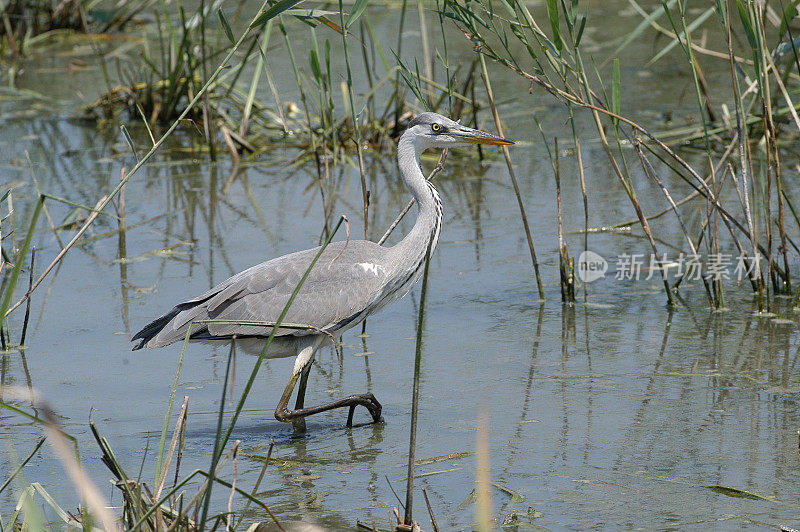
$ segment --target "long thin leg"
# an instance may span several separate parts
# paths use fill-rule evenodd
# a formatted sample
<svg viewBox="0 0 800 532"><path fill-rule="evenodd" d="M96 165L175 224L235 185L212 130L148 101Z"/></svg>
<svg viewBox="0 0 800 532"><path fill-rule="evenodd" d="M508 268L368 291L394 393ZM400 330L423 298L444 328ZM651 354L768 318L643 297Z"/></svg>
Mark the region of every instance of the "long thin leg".
<svg viewBox="0 0 800 532"><path fill-rule="evenodd" d="M304 399L307 386L307 383L312 364L309 362L302 371L298 388L295 405L295 409L302 409L304 406Z"/></svg>
<svg viewBox="0 0 800 532"><path fill-rule="evenodd" d="M308 379L312 364L310 362L302 369L295 404L295 410L299 410L303 408ZM305 418L300 418L292 420L295 433L306 433L306 427Z"/></svg>
<svg viewBox="0 0 800 532"><path fill-rule="evenodd" d="M371 393L366 394L352 395L332 402L317 406L305 408L303 406L305 389L313 353L306 353L304 349L297 357L302 364L301 368L295 368L275 411L275 419L284 422L289 422L322 412L344 407L350 407L346 426L352 426L352 420L355 407L359 405L364 406L370 413L374 422L380 421L382 406ZM294 410L288 410L288 403L298 380L300 380L300 387Z"/></svg>

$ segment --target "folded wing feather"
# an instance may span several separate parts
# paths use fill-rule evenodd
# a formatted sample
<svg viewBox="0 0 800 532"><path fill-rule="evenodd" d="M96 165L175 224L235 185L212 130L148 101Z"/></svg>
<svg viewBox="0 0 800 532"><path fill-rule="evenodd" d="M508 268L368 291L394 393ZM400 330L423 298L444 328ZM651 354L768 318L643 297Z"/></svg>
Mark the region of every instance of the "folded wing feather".
<svg viewBox="0 0 800 532"><path fill-rule="evenodd" d="M233 276L201 295L178 305L137 333L133 338L143 340L134 348L163 346L184 339L190 323L206 320L251 321L275 322L319 249L315 248L287 255L260 264ZM391 269L383 265L386 258L386 249L368 241L335 242L327 247L310 273L282 322L310 325L314 328L334 332L339 324L366 310L382 297ZM192 337L199 339L228 338L235 334L240 337L269 335L272 327L264 326L213 323L204 325L194 325ZM313 334L317 331L281 328L275 336Z"/></svg>

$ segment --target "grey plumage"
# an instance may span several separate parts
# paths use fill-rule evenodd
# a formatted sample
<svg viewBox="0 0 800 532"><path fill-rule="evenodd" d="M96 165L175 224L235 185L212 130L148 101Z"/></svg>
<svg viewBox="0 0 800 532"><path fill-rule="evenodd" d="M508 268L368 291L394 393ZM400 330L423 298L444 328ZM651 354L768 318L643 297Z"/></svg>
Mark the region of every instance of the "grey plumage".
<svg viewBox="0 0 800 532"><path fill-rule="evenodd" d="M332 242L325 250L310 273L284 319L285 323L311 325L312 330L279 329L275 337L327 333L336 334L352 325L353 320L374 310L393 288L387 280L395 274L386 264L389 249L368 241ZM228 279L201 295L178 305L169 312L140 331L134 338L141 340L135 348L165 346L184 339L190 323L211 320L275 322L319 249L315 248L279 257L252 267ZM192 340L228 339L235 335L240 338L269 336L272 327L240 324L198 324L193 325ZM321 298L326 302L325 306L319 304Z"/></svg>
<svg viewBox="0 0 800 532"><path fill-rule="evenodd" d="M292 377L276 412L278 419L287 420L338 407L360 404L368 408L377 422L380 415L380 405L370 394L355 396L319 407L287 411L285 405L300 374L304 371L297 403L302 406L307 370L316 350L331 338L338 339L343 332L359 323L367 316L406 294L421 275L427 250L435 248L441 228L442 208L439 196L432 184L423 176L419 163L420 154L427 148L460 146L477 143L508 144L513 142L494 135L461 126L455 122L435 113L422 113L412 120L398 142L398 161L403 181L416 200L418 207L417 219L411 231L396 246L386 247L364 240L332 243L325 249L304 283L284 319L284 323L308 325L311 329L280 328L267 356L273 357L298 355ZM275 322L319 249L315 248L282 256L252 267L224 281L205 293L177 305L169 312L147 325L133 336L132 341L139 340L133 349L161 347L183 340L193 322L191 340L224 341L233 338L258 340L271 334L271 326L222 323L197 323L209 320Z"/></svg>

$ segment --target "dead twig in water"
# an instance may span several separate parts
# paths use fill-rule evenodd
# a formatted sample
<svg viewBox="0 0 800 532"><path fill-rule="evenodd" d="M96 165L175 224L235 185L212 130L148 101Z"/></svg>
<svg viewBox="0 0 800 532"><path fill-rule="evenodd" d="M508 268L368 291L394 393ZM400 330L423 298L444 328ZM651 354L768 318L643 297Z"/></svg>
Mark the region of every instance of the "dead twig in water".
<svg viewBox="0 0 800 532"><path fill-rule="evenodd" d="M427 493L427 491L423 488L423 493L429 513L431 521L432 529L433 527L434 532L440 532L434 515L432 509Z"/></svg>
<svg viewBox="0 0 800 532"><path fill-rule="evenodd" d="M388 477L388 475L384 475L386 481L389 486L390 489L394 495L400 505L404 509L406 508L405 507L402 501L399 497L398 495L391 484L391 482Z"/></svg>
<svg viewBox="0 0 800 532"><path fill-rule="evenodd" d="M551 158L556 184L558 233L559 257L559 263L561 294L562 302L573 304L575 300L574 279L574 263L568 252L568 247L564 240L563 232L560 169L558 154L558 139L554 138L554 154Z"/></svg>

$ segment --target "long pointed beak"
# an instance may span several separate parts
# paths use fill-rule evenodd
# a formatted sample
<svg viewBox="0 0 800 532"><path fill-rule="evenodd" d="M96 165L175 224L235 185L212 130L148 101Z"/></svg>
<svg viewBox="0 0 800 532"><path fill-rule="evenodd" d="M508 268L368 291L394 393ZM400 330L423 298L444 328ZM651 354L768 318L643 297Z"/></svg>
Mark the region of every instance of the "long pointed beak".
<svg viewBox="0 0 800 532"><path fill-rule="evenodd" d="M456 138L468 142L477 144L504 145L512 145L516 142L490 133L462 126L456 128L451 128L448 134Z"/></svg>

